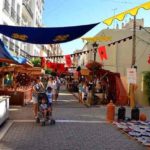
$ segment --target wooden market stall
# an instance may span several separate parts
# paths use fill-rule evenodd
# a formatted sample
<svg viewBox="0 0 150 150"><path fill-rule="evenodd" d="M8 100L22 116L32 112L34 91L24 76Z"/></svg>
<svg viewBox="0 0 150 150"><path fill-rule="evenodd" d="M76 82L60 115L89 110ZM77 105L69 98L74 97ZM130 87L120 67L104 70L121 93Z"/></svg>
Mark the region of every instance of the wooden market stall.
<svg viewBox="0 0 150 150"><path fill-rule="evenodd" d="M19 105L23 106L24 105L30 101L31 101L32 97L32 79L36 77L36 76L40 76L42 73L42 69L40 68L36 68L26 64L27 65L15 65L4 67L0 67L0 95L6 95L10 96L10 105ZM12 78L12 82L9 84L5 84L5 79L6 75L8 75L11 74Z"/></svg>

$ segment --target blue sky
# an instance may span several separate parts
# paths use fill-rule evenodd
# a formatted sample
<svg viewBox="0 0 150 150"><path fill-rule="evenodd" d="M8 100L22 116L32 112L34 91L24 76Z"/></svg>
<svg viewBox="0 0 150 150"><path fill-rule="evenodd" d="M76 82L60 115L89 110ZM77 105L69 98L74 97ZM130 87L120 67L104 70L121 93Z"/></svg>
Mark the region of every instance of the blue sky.
<svg viewBox="0 0 150 150"><path fill-rule="evenodd" d="M103 20L123 11L130 9L143 3L148 2L144 0L91 0L45 0L45 2L43 18L44 25L48 27L56 27L71 26L89 24L103 21ZM69 54L73 53L74 50L78 49L82 49L85 43L83 43L81 39L78 39L71 42L66 42L68 43L61 44L61 46L63 50L63 54ZM91 37L93 36L103 29L107 28L107 26L102 23L101 23L94 28L86 34L85 33L84 37ZM150 26L149 16L150 10L145 10L141 9L138 14L137 18L144 18L145 22L145 26ZM131 16L127 16L124 20L123 22L127 22ZM114 22L110 28L113 28L116 23L120 23L117 21Z"/></svg>

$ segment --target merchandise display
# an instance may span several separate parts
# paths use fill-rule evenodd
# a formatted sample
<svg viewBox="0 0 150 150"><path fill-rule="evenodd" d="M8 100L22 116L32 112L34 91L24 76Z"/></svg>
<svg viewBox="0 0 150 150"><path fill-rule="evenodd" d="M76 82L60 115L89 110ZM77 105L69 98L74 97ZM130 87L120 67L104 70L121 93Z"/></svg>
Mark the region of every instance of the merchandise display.
<svg viewBox="0 0 150 150"><path fill-rule="evenodd" d="M148 146L150 146L150 121L131 121L129 122L114 122L113 124L123 131L128 135L132 137L143 144L143 145Z"/></svg>

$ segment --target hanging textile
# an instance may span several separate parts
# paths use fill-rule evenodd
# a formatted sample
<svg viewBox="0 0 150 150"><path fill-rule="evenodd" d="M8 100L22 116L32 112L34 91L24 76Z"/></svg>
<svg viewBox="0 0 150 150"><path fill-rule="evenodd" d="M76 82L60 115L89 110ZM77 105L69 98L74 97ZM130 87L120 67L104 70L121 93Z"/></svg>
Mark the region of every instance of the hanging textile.
<svg viewBox="0 0 150 150"><path fill-rule="evenodd" d="M44 68L45 68L46 62L46 60L43 56L41 59L41 67Z"/></svg>
<svg viewBox="0 0 150 150"><path fill-rule="evenodd" d="M142 9L149 10L150 8L150 1L149 1L145 3L131 9L118 14L103 21L103 23L109 26L110 26L115 19L120 20L118 21L122 21L125 17L128 13L129 14L133 16L137 15L137 14L139 10L139 9L144 8Z"/></svg>
<svg viewBox="0 0 150 150"><path fill-rule="evenodd" d="M100 23L96 23L95 24L76 26L66 27L62 27L51 28L39 27L41 28L35 27L28 27L14 26L4 25L0 25L0 33L11 38L24 42L35 44L53 44L67 42L76 39L80 37L97 25Z"/></svg>
<svg viewBox="0 0 150 150"><path fill-rule="evenodd" d="M13 56L13 54L11 54L11 53L1 40L0 41L0 59L6 60L6 63L8 59L8 61L12 60L10 61L21 64L26 64L27 63L27 59L21 56Z"/></svg>
<svg viewBox="0 0 150 150"><path fill-rule="evenodd" d="M98 49L98 53L101 60L104 61L102 60L107 60L108 59L105 46L100 46Z"/></svg>
<svg viewBox="0 0 150 150"><path fill-rule="evenodd" d="M148 64L150 64L150 55L148 59Z"/></svg>
<svg viewBox="0 0 150 150"><path fill-rule="evenodd" d="M66 65L69 67L71 67L72 64L71 57L70 55L65 55Z"/></svg>

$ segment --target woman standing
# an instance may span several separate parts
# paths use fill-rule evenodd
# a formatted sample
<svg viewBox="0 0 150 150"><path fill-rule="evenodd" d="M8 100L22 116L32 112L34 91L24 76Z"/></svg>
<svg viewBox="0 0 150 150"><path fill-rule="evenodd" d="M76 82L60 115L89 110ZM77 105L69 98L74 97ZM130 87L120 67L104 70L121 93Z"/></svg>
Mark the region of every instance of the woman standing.
<svg viewBox="0 0 150 150"><path fill-rule="evenodd" d="M34 117L37 118L38 108L38 100L39 92L43 91L44 89L43 83L41 82L40 78L37 78L34 84L33 83L32 93L32 97L33 107Z"/></svg>

